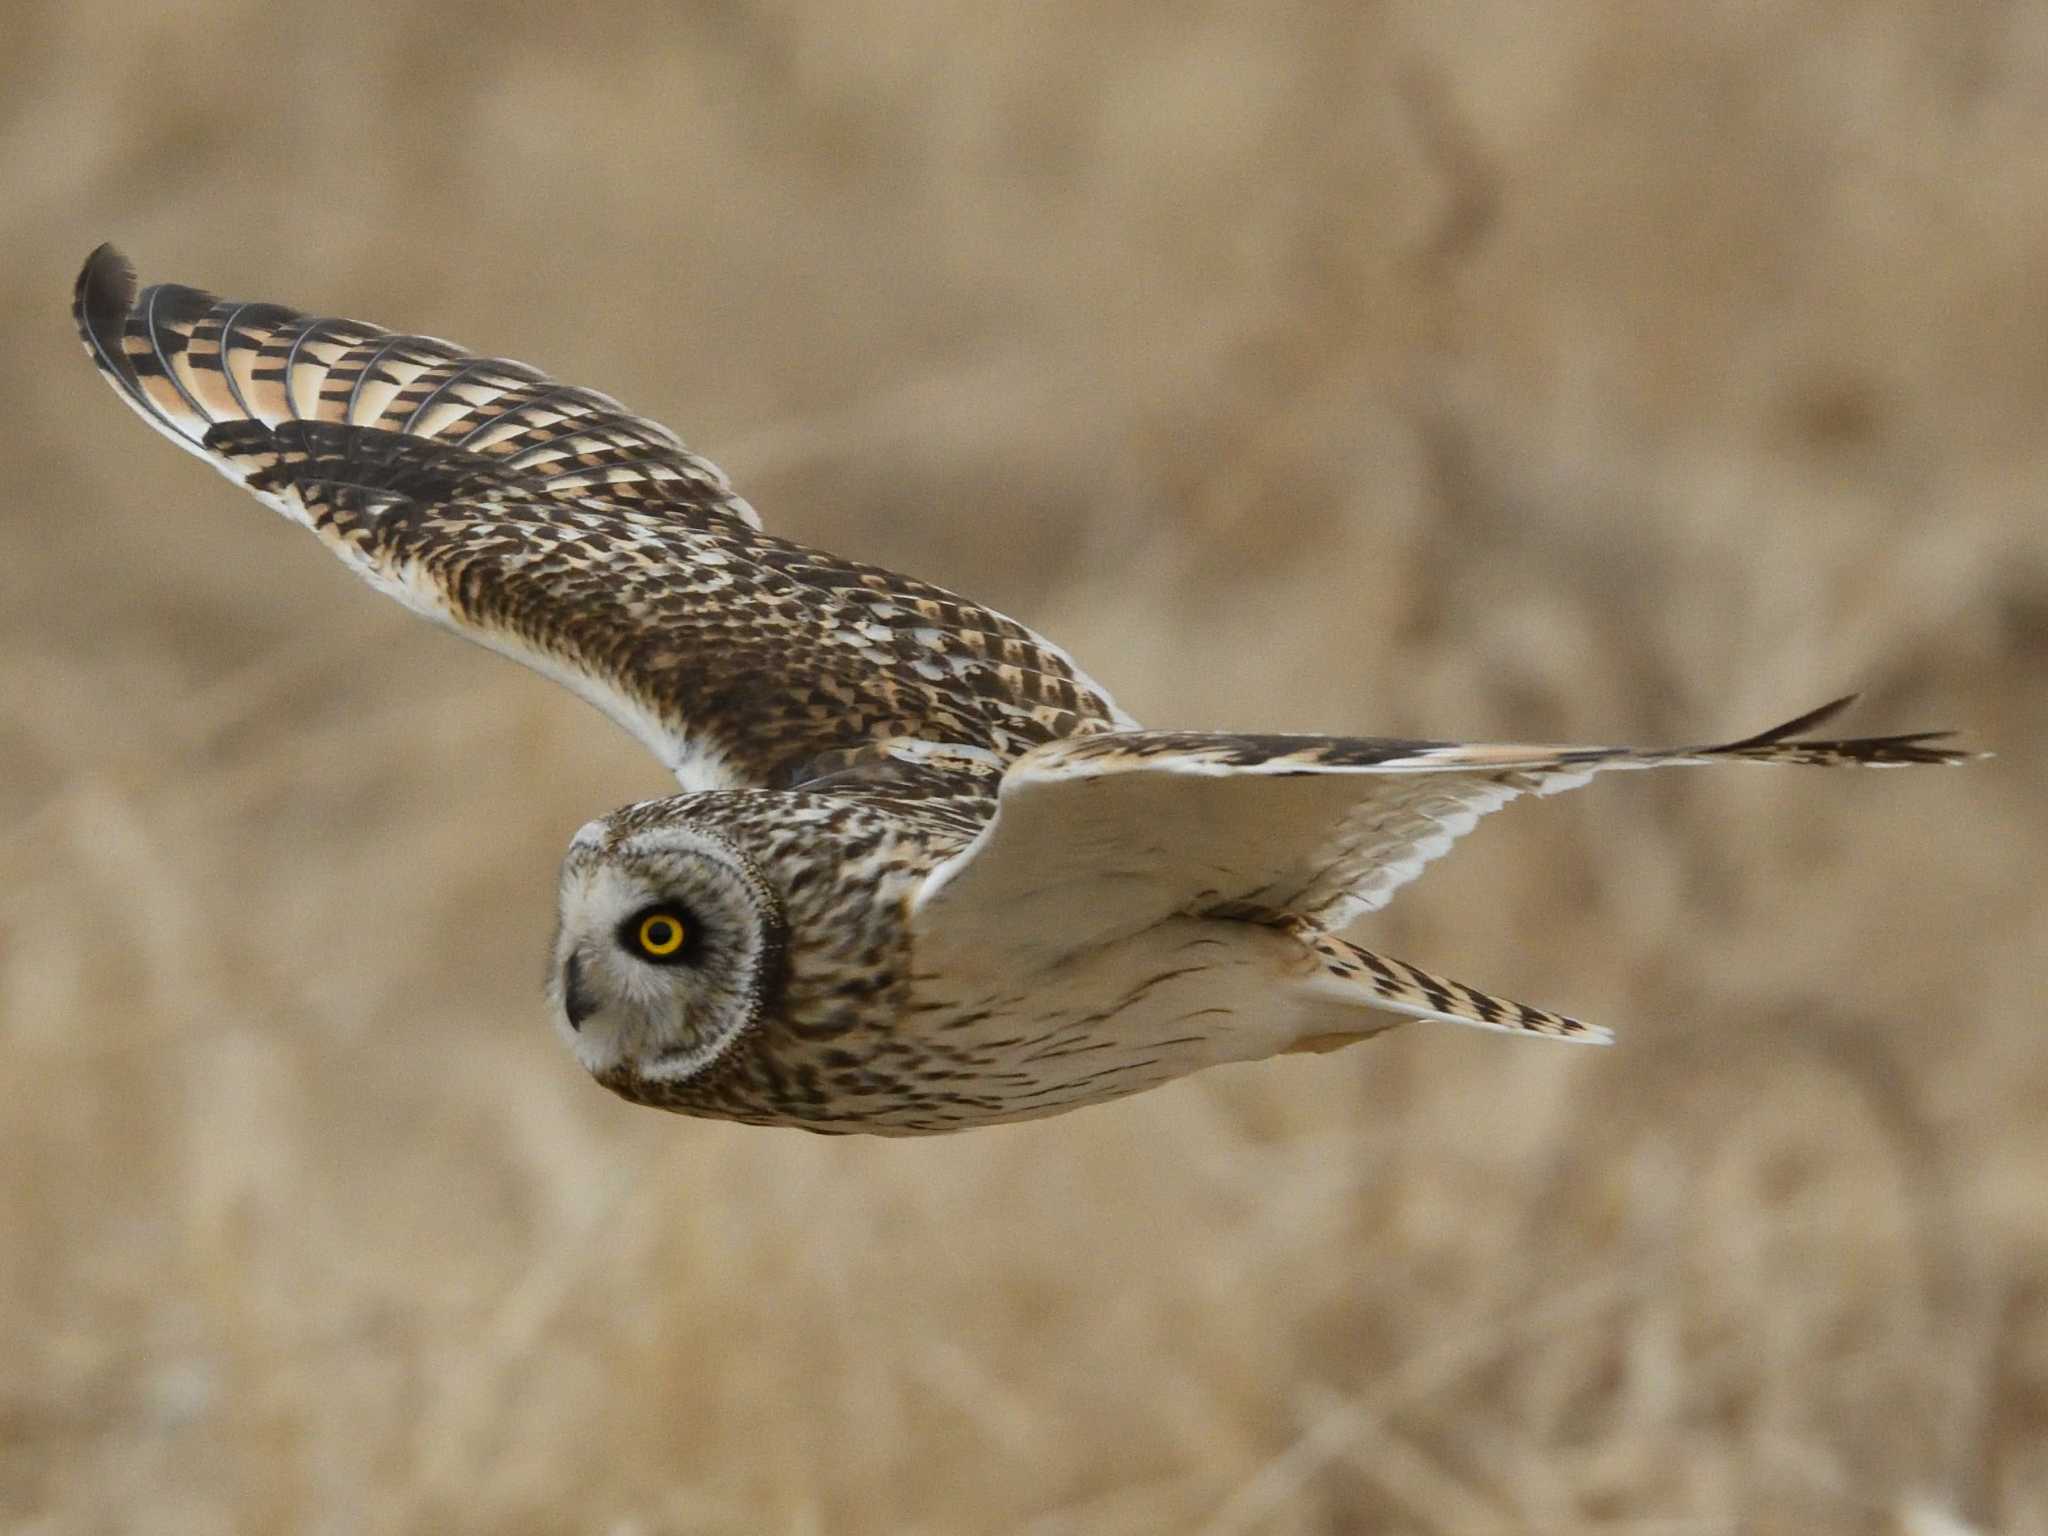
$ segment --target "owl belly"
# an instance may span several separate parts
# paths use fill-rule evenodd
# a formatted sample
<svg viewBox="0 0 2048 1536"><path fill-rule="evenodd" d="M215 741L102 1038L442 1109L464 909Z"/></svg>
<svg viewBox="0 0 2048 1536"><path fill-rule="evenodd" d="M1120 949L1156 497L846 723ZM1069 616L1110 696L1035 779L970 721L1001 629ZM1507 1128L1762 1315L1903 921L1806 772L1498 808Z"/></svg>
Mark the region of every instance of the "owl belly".
<svg viewBox="0 0 2048 1536"><path fill-rule="evenodd" d="M919 977L910 1003L884 1038L874 1039L870 1070L891 1079L891 1092L870 1097L853 1129L898 1134L941 1131L1042 1116L1146 1090L1213 1064L1266 1057L1291 1045L1300 1035L1300 1015L1287 986L1308 967L1300 944L1266 928L1237 923L1175 918L1143 933L1036 973Z"/></svg>

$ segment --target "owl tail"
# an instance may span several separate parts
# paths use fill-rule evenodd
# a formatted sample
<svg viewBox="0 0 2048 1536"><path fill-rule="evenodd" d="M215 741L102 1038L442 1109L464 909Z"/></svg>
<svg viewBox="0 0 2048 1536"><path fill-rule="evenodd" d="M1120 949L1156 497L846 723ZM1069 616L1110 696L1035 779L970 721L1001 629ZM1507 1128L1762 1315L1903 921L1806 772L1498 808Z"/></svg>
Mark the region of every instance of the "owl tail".
<svg viewBox="0 0 2048 1536"><path fill-rule="evenodd" d="M1301 985L1319 1004L1319 1022L1329 1021L1328 1004L1347 1005L1507 1032L1591 1044L1611 1044L1611 1031L1563 1015L1495 997L1463 983L1440 977L1400 960L1382 956L1299 921L1290 930L1313 954L1319 966ZM1290 1048L1299 1051L1331 1050L1384 1031L1390 1024L1321 1030L1305 1036Z"/></svg>

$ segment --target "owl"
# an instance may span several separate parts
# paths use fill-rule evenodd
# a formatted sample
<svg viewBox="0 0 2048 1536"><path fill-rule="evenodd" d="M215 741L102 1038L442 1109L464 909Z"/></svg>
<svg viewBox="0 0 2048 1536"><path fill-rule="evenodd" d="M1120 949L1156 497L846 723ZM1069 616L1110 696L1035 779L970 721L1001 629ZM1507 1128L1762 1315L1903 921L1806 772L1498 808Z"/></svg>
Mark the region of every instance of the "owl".
<svg viewBox="0 0 2048 1536"><path fill-rule="evenodd" d="M829 1132L932 1133L1038 1117L1139 1092L1215 1064L1337 1048L1417 1017L1565 1041L1605 1041L1605 1031L1432 974L1343 938L1486 814L1523 795L1553 795L1604 771L1729 762L1829 765L1953 763L1939 733L1813 740L1846 699L1744 740L1675 751L1145 730L1061 647L1014 620L932 585L774 537L716 467L609 397L437 339L166 284L140 291L124 258L102 246L77 279L73 315L89 357L143 420L312 533L360 578L420 614L565 685L641 740L675 774L681 793L615 810L574 834L561 869L548 998L558 1032L595 1080L631 1101L688 1114Z"/></svg>

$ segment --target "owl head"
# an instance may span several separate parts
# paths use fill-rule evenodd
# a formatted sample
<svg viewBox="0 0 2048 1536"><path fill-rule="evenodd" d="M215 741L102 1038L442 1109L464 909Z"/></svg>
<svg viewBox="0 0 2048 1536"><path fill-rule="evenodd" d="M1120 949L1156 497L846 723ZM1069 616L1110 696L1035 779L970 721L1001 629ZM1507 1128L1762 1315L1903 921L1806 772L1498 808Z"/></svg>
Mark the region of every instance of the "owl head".
<svg viewBox="0 0 2048 1536"><path fill-rule="evenodd" d="M587 1070L609 1085L652 1089L684 1082L703 1073L777 1005L784 983L789 926L782 894L760 861L724 830L697 817L649 813L674 802L653 802L589 824L577 834L563 863L549 990L559 1029Z"/></svg>

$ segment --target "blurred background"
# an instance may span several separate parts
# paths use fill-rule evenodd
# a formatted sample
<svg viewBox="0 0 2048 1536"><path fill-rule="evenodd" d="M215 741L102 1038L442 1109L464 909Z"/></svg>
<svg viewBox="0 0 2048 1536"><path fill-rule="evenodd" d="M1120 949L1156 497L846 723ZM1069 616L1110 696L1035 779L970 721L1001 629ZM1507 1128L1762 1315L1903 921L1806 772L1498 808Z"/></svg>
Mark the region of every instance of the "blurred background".
<svg viewBox="0 0 2048 1536"><path fill-rule="evenodd" d="M0 76L5 505L0 520L0 1528L8 1531L761 1533L2048 1532L2048 769L2048 8L2032 4L1399 0L1237 6L726 1L552 8L16 2ZM668 1118L609 1098L560 1049L539 997L557 857L581 820L665 784L637 747L561 690L415 621L125 413L79 354L66 309L77 264L103 238L161 277L454 337L616 393L724 464L776 531L957 587L1053 634L1150 724L1660 743L1742 734L1857 687L1870 731L1956 725L2001 756L1960 772L1671 774L1507 812L1371 925L1378 948L1623 1031L1604 1054L1420 1026L1341 1055L1232 1069L1074 1117L923 1143L824 1139Z"/></svg>

